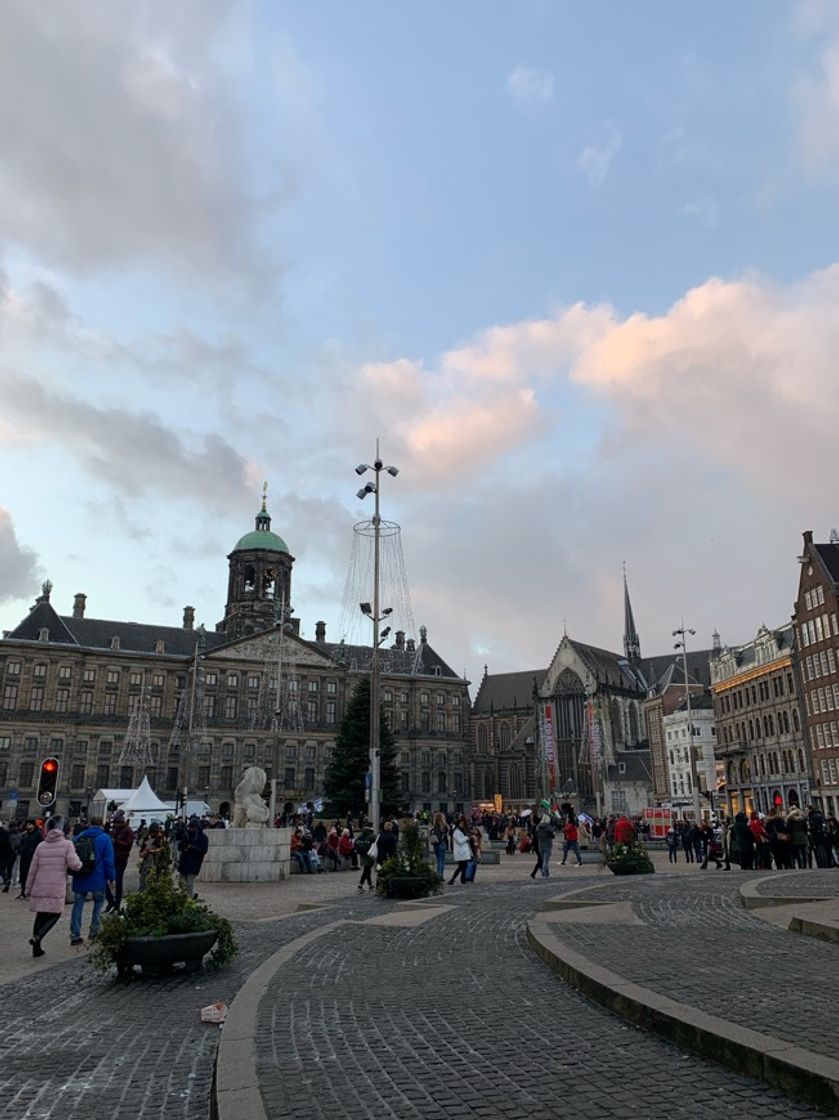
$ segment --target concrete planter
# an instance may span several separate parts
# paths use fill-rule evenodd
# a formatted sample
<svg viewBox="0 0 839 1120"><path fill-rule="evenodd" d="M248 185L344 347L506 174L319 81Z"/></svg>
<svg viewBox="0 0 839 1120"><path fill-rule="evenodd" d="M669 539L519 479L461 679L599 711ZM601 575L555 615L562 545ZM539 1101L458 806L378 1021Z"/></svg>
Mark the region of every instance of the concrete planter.
<svg viewBox="0 0 839 1120"><path fill-rule="evenodd" d="M141 967L144 975L159 975L171 972L175 964L184 962L186 971L196 971L201 965L204 955L212 949L218 936L217 931L212 930L162 936L130 937L125 942L125 958L128 971L137 964Z"/></svg>
<svg viewBox="0 0 839 1120"><path fill-rule="evenodd" d="M393 877L387 881L387 897L408 900L422 897L426 894L425 885L425 880L420 877L406 875Z"/></svg>

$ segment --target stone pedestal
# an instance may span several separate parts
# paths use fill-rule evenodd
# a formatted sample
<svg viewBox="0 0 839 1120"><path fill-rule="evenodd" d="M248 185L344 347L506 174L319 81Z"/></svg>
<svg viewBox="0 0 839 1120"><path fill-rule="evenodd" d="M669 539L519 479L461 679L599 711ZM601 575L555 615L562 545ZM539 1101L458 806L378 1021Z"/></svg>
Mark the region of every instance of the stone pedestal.
<svg viewBox="0 0 839 1120"><path fill-rule="evenodd" d="M209 829L205 832L210 843L200 873L199 882L279 882L289 876L291 829L263 828L245 828Z"/></svg>

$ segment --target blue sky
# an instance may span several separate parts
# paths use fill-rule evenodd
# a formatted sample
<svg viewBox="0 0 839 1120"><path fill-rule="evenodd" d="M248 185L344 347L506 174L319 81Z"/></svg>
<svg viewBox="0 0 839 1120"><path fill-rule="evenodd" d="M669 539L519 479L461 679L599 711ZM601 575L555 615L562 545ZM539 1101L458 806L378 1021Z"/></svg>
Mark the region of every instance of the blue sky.
<svg viewBox="0 0 839 1120"><path fill-rule="evenodd" d="M386 514L400 522L416 620L453 665L477 673L547 664L562 632L615 648L621 640L621 562L626 559L644 652L663 652L683 611L706 642L714 626L732 643L789 617L802 529L824 539L839 517L828 476L834 460L839 136L839 10L830 2L648 3L184 3L175 7L85 1L70 9L15 0L4 9L0 64L7 95L0 110L0 389L0 625L13 627L47 575L60 608L86 590L90 615L177 623L187 602L210 627L223 615L227 550L250 525L266 477L275 526L295 554L295 607L309 636L321 617L337 637L354 521L363 517L352 466L370 456L375 436L402 473L388 489Z"/></svg>

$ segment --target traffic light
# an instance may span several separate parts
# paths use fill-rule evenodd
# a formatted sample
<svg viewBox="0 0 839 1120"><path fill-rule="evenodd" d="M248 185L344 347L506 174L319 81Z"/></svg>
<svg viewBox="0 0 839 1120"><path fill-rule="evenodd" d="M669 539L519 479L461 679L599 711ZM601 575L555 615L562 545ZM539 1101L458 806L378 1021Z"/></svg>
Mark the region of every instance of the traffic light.
<svg viewBox="0 0 839 1120"><path fill-rule="evenodd" d="M43 808L48 808L55 802L59 771L59 760L52 757L46 759L41 763L37 793L37 803Z"/></svg>

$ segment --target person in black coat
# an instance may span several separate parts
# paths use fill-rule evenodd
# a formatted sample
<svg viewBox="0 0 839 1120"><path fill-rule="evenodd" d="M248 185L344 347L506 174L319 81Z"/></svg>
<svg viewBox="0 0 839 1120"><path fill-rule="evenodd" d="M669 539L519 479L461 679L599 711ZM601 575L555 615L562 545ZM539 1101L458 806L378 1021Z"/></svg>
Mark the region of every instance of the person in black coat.
<svg viewBox="0 0 839 1120"><path fill-rule="evenodd" d="M35 850L42 841L43 837L34 820L30 819L26 823L22 834L19 850L19 878L20 892L17 898L23 900L25 886L31 863Z"/></svg>
<svg viewBox="0 0 839 1120"><path fill-rule="evenodd" d="M4 880L3 892L8 892L10 886L14 865L16 858L16 853L13 847L10 832L5 826L0 825L0 874Z"/></svg>
<svg viewBox="0 0 839 1120"><path fill-rule="evenodd" d="M398 841L397 835L394 830L393 822L386 821L377 839L377 853L376 860L377 866L383 865L385 861L396 854Z"/></svg>
<svg viewBox="0 0 839 1120"><path fill-rule="evenodd" d="M178 844L179 856L177 868L181 887L187 891L190 896L194 897L195 880L200 870L209 845L208 839L201 828L197 820L191 819L187 825L185 837Z"/></svg>

